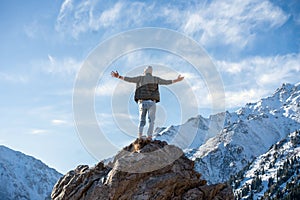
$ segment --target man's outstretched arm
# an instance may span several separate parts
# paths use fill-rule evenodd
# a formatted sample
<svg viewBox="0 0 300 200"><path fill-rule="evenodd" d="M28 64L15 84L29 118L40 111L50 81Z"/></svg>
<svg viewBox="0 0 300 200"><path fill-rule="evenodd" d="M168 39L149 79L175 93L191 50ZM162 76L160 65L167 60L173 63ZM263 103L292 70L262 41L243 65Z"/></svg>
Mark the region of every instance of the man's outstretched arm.
<svg viewBox="0 0 300 200"><path fill-rule="evenodd" d="M112 77L114 77L128 82L135 83L139 82L140 78L139 76L135 77L126 77L122 76L117 72L119 71L112 71L111 73Z"/></svg>
<svg viewBox="0 0 300 200"><path fill-rule="evenodd" d="M158 84L163 85L167 85L175 83L183 80L185 78L180 75L176 78L178 79L171 80L167 80L157 77L158 79L157 78Z"/></svg>

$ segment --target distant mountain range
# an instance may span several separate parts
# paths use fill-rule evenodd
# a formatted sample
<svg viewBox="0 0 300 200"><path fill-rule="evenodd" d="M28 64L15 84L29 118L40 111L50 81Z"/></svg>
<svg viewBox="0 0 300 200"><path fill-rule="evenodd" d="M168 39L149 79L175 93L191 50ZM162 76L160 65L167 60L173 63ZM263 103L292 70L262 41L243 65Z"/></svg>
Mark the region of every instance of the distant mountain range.
<svg viewBox="0 0 300 200"><path fill-rule="evenodd" d="M274 92L272 96L262 99L255 103L250 103L235 112L225 112L212 115L208 118L199 116L189 119L185 124L163 128L157 128L155 138L181 147L189 158L195 161L195 167L209 183L215 183L228 181L231 175L236 174L255 159L269 150L272 145L284 139L288 139L290 133L300 129L300 83L295 85L289 84L284 84Z"/></svg>
<svg viewBox="0 0 300 200"><path fill-rule="evenodd" d="M16 151L10 149L4 146L0 146L0 200L43 200L50 199L50 196L53 186L62 175L55 170L50 168L39 160L32 157Z"/></svg>

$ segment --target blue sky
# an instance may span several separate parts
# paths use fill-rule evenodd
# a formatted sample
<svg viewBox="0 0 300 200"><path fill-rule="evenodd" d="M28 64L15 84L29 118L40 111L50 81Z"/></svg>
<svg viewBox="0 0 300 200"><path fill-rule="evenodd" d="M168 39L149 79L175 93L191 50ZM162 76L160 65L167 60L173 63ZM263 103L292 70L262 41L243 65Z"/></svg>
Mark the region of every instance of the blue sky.
<svg viewBox="0 0 300 200"><path fill-rule="evenodd" d="M2 116L0 123L0 140L2 144L40 159L50 166L64 173L80 164L95 164L97 160L81 142L74 124L72 98L77 74L88 57L100 43L117 34L137 28L151 27L166 28L187 36L199 43L205 50L213 62L221 77L225 95L225 109L232 111L239 107L269 95L284 82L295 83L299 82L300 72L300 4L298 0L282 1L248 0L180 1L137 1L127 0L113 1L89 0L85 1L67 0L63 1L53 0L37 1L29 0L21 3L15 0L1 0L0 5L0 36L1 40L0 53L0 84L1 100L0 109ZM123 55L112 64L100 80L95 95L95 110L100 125L117 149L131 141L135 135L135 126L137 122L136 104L132 100L133 85L118 81L109 77L110 71L115 69L124 74L133 75L141 73L144 65L153 64L158 75L164 78L174 78L180 73L186 76L186 81L181 84L161 88L163 101L158 105L157 126L167 126L180 123L198 114L208 116L212 112L211 95L214 91L209 91L202 76L196 73L188 63L177 56L164 51L142 50ZM117 124L111 114L114 108L117 116L131 121L130 126ZM189 108L191 112L181 115L179 106ZM115 153L105 148L105 143L98 150L110 154ZM186 95L184 88L188 88L195 97ZM128 135L119 135L121 129L131 133ZM181 99L181 93L189 101ZM116 98L122 94L125 98Z"/></svg>

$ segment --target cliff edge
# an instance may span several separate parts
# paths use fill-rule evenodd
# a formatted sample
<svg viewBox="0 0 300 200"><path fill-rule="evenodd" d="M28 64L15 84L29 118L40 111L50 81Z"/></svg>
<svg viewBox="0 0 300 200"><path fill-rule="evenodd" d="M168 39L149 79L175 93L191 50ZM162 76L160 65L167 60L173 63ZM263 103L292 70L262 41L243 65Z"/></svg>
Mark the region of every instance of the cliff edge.
<svg viewBox="0 0 300 200"><path fill-rule="evenodd" d="M52 200L102 200L106 199L117 200L125 199L140 200L158 200L170 199L174 200L178 199L191 200L195 199L200 200L210 200L219 199L230 200L234 199L232 189L228 185L223 183L211 185L207 185L205 180L201 179L201 174L194 170L194 162L185 157L181 149L177 147L158 140L150 141L148 140L138 139L119 152L110 163L106 164L99 162L96 166L92 167L85 165L78 166L75 170L70 171L57 182L53 189L51 196Z"/></svg>

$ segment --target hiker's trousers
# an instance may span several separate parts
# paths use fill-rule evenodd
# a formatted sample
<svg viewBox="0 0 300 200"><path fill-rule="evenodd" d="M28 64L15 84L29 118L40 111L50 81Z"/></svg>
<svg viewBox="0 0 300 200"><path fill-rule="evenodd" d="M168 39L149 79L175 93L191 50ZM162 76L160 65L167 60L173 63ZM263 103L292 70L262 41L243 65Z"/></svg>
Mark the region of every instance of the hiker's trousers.
<svg viewBox="0 0 300 200"><path fill-rule="evenodd" d="M153 133L154 128L154 124L156 111L156 105L155 101L149 100L138 101L139 111L139 124L138 128L139 130L139 134L140 138L142 136L144 127L146 123L146 116L148 113L148 117L149 125L147 134L149 138L150 137L151 137Z"/></svg>

